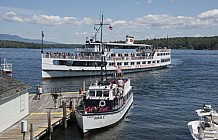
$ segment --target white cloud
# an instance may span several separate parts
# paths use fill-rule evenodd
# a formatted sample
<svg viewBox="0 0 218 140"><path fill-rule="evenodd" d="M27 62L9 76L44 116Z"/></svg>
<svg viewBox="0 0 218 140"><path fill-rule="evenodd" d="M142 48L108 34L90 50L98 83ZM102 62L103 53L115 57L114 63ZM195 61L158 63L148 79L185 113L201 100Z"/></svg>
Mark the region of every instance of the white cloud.
<svg viewBox="0 0 218 140"><path fill-rule="evenodd" d="M197 17L202 18L218 18L218 9L213 9L215 10L210 10L202 13L197 16Z"/></svg>
<svg viewBox="0 0 218 140"><path fill-rule="evenodd" d="M26 17L17 15L17 13L13 12L8 12L4 14L1 14L0 16L0 20L4 20L14 22L22 22L38 24L49 25L60 25L65 24L80 25L84 25L93 24L94 21L90 18L85 17L82 19L78 19L74 17L63 17L51 15L35 15Z"/></svg>
<svg viewBox="0 0 218 140"><path fill-rule="evenodd" d="M168 29L172 28L177 29L181 29L200 28L209 28L218 27L218 9L216 10L217 9L214 10L205 12L195 17L181 16L173 16L162 14L164 15L155 15L151 14L140 17L130 21L121 20L117 21L113 21L112 24L113 25L123 27L121 28L128 27L142 28L144 29L153 28Z"/></svg>
<svg viewBox="0 0 218 140"><path fill-rule="evenodd" d="M88 35L90 34L86 32L83 32L79 33L75 33L75 35Z"/></svg>
<svg viewBox="0 0 218 140"><path fill-rule="evenodd" d="M2 15L1 16L1 20L4 20L14 22L24 22L24 18L17 16L18 15L14 12L10 12L6 13Z"/></svg>
<svg viewBox="0 0 218 140"><path fill-rule="evenodd" d="M108 23L112 25L112 26L116 26L120 28L125 28L146 29L153 28L168 29L172 28L176 29L180 29L201 28L209 28L218 27L218 9L213 9L215 10L204 11L206 12L201 13L195 17L181 16L174 16L163 14L158 15L152 14L144 15L146 16L136 18L132 20L126 21L128 20L114 20L110 18L105 19L103 23ZM51 25L66 25L64 24L77 25L79 26L84 25L91 25L97 22L96 21L96 20L86 17L80 19L75 17L63 17L52 15L41 15L23 16L19 15L15 12L11 11L11 12L4 13L0 13L0 20L3 20L13 22L32 23L36 24Z"/></svg>
<svg viewBox="0 0 218 140"><path fill-rule="evenodd" d="M38 23L48 25L58 25L62 23L63 21L63 19L58 16L54 16L40 15L34 15L31 19L30 17L30 22L34 23Z"/></svg>

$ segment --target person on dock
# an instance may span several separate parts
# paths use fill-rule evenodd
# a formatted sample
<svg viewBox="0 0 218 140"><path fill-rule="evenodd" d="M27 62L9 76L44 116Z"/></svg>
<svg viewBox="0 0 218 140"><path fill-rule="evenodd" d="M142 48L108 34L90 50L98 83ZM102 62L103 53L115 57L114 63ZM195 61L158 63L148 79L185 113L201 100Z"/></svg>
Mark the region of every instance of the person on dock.
<svg viewBox="0 0 218 140"><path fill-rule="evenodd" d="M51 94L54 101L54 106L57 110L58 98L59 96L63 96L61 94L53 93Z"/></svg>
<svg viewBox="0 0 218 140"><path fill-rule="evenodd" d="M39 101L42 94L42 87L40 85L38 88L38 99Z"/></svg>
<svg viewBox="0 0 218 140"><path fill-rule="evenodd" d="M36 94L33 99L36 100L40 100L40 99L42 92L42 87L38 85L37 84L36 93Z"/></svg>

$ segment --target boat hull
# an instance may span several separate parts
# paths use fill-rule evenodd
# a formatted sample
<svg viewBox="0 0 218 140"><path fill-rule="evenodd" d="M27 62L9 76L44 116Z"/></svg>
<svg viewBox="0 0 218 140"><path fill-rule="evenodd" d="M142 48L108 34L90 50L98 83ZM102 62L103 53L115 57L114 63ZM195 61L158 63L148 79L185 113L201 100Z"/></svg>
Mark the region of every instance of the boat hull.
<svg viewBox="0 0 218 140"><path fill-rule="evenodd" d="M218 126L215 124L209 123L209 126L207 126L203 128L200 126L200 122L196 120L197 121L192 121L188 123L188 128L193 138L193 139L198 140L215 140L215 139L217 140L218 139L218 135L217 132Z"/></svg>
<svg viewBox="0 0 218 140"><path fill-rule="evenodd" d="M188 127L189 131L191 134L193 138L193 139L198 140L199 136L198 129L197 128L199 125L199 121L192 121L188 123Z"/></svg>
<svg viewBox="0 0 218 140"><path fill-rule="evenodd" d="M42 77L43 79L60 78L77 77L84 77L95 76L99 76L101 75L101 71L97 69L81 70L49 70L43 69L42 72ZM168 63L167 65L157 66L141 68L129 69L124 69L121 71L125 74L139 72L141 72L155 70L166 68L168 67ZM114 70L107 70L107 74L110 75L112 75L114 72Z"/></svg>
<svg viewBox="0 0 218 140"><path fill-rule="evenodd" d="M113 112L95 113L86 114L82 114L76 111L75 113L78 126L81 128L84 134L90 131L90 130L97 129L109 126L114 124L121 120L127 112L128 110L131 106L133 102L133 95L131 95L131 96L126 104L118 110Z"/></svg>

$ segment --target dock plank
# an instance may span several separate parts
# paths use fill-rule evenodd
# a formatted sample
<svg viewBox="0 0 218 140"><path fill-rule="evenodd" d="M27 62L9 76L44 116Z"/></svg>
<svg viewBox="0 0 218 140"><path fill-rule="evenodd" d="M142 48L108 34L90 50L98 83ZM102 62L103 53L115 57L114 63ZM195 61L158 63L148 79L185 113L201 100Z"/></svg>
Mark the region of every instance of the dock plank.
<svg viewBox="0 0 218 140"><path fill-rule="evenodd" d="M77 98L78 98L82 97L77 93L79 92L65 92L67 93L62 93L62 97L61 95L58 102L58 106L57 110L54 105L54 102L51 95L49 94L45 94L41 95L41 99L39 100L35 100L33 99L35 95L30 93L29 98L29 110L30 114L22 120L26 120L28 124L28 129L29 131L30 125L31 122L33 125L33 134L35 139L39 138L40 136L46 132L48 125L47 112L50 111L51 113L51 124L54 125L59 124L59 122L61 122L63 115L63 109L59 106L61 105L61 101L64 100L68 101L67 104L68 106L70 99L75 105ZM6 130L0 133L0 140L12 140L23 139L23 135L21 132L21 121L20 121L15 124ZM25 135L25 140L29 140L30 138L30 133L28 132ZM67 114L69 117L71 112L68 108Z"/></svg>

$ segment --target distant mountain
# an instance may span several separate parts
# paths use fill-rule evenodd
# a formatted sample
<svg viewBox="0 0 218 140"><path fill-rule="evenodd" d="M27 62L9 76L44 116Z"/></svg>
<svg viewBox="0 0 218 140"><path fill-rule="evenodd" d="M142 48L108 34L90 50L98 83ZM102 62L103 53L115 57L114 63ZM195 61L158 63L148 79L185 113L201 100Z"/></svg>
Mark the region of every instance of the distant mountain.
<svg viewBox="0 0 218 140"><path fill-rule="evenodd" d="M0 34L0 40L5 40L14 41L23 42L32 43L36 43L40 44L42 41L37 39L28 39L20 37L21 36L6 34ZM50 41L46 41L44 40L43 39L43 43L48 44L61 44L59 43Z"/></svg>

